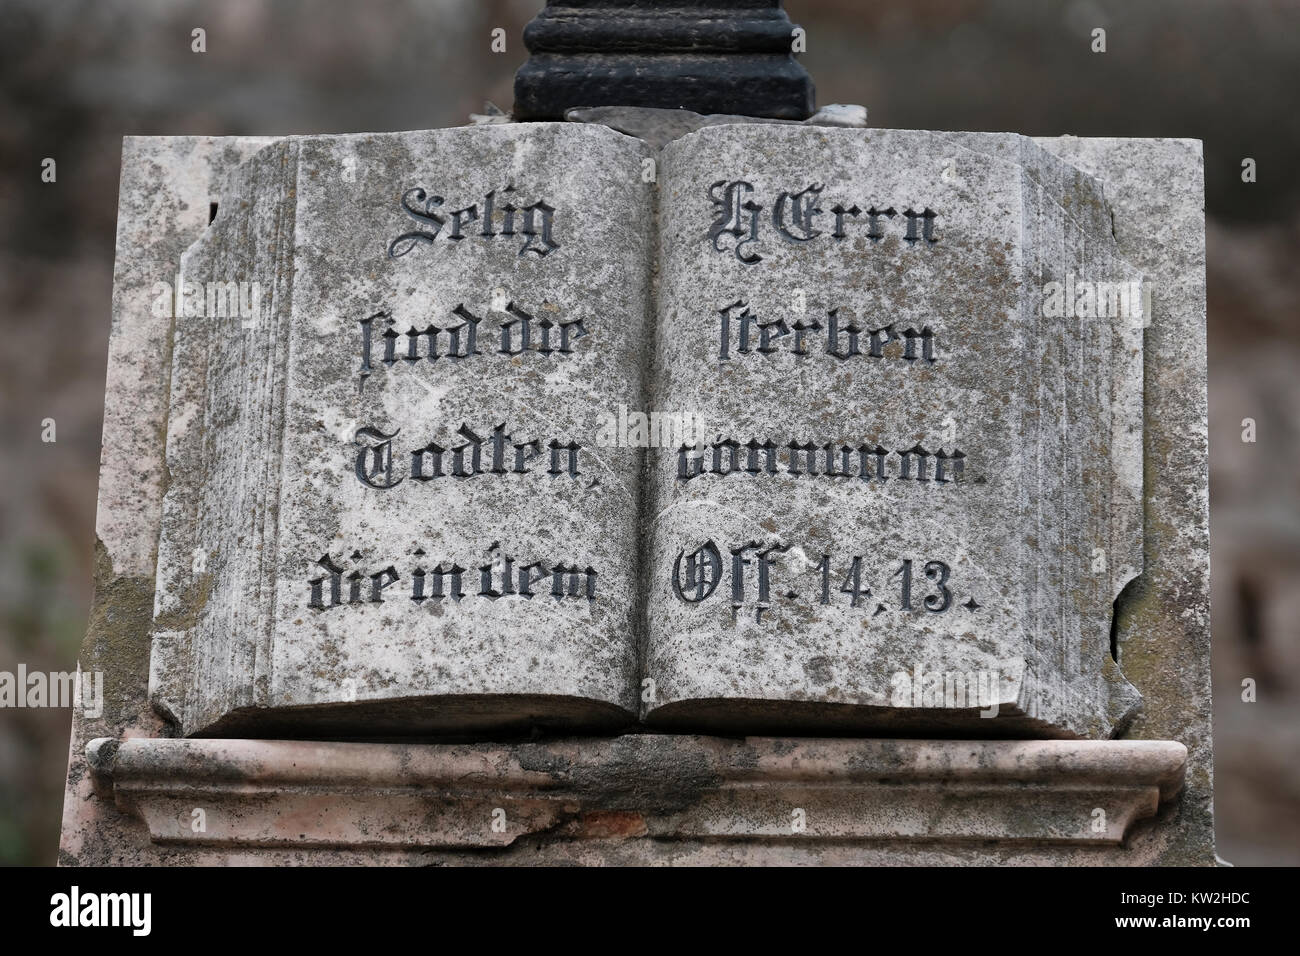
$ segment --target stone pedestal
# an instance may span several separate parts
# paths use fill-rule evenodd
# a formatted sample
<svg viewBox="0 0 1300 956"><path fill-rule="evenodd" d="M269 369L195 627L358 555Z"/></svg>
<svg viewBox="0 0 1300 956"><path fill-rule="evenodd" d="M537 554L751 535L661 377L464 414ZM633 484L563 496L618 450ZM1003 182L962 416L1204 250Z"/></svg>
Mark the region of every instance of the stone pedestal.
<svg viewBox="0 0 1300 956"><path fill-rule="evenodd" d="M150 845L111 861L124 864L152 856L174 863L243 862L337 863L360 858L372 863L777 863L807 859L830 863L1009 862L1093 863L1150 861L1149 851L1124 851L1124 840L1168 813L1182 786L1187 750L1167 742L732 739L632 734L610 739L503 745L419 745L247 740L100 740L87 750L98 800L111 800L122 816L116 824Z"/></svg>
<svg viewBox="0 0 1300 956"><path fill-rule="evenodd" d="M662 151L606 130L532 125L497 134L433 133L405 158L385 139L128 138L124 150L98 522L96 600L79 667L105 674L103 715L75 714L60 861L66 864L269 862L1094 863L1212 864L1202 176L1199 143L1176 140L1083 140L751 126L706 128ZM703 439L725 453L682 483L674 449L605 452L580 475L546 456L513 476L573 495L556 512L507 510L510 497L447 480L404 520L379 508L392 427L457 424L479 405L495 414L517 396L531 438L590 441L583 401L664 382L705 397L707 349L720 327L706 300L750 274L755 298L834 310L817 288L857 295L856 275L914 320L888 343L891 361L928 358L921 327L944 328L956 356L985 355L1024 408L1002 408L996 382L938 366L876 395L895 441L886 497L860 498L829 481L783 511L776 491L809 476L728 470L723 430ZM404 353L363 381L335 345L359 330L356 301L385 294L419 336L418 309L477 293L509 323L496 283L590 313L572 363L523 369L533 355L501 354L515 375L502 387L462 370L456 395ZM534 268L545 208L505 235L501 214L413 195L423 156L452 156L462 141L475 176L557 153L608 167L600 184L555 168L567 202L552 239L589 257L561 262L563 281ZM713 562L701 543L752 530L734 512L761 497L759 528L779 546L806 527L830 540L888 529L890 549L934 538L950 551L964 625L924 560L895 580L855 579L850 561L805 609L783 589L760 599L760 562L774 580L818 582L819 551L777 571L740 537ZM815 406L773 410L791 380L751 326L752 349L717 406L750 429L826 424L825 441L847 445L874 421L854 398L878 386L828 359ZM1152 289L1136 339L1066 324L1035 326L1031 284L1101 255ZM353 579L320 563L391 545L416 551L420 534L492 555L461 567L478 603L463 615L440 614L404 566L400 596L381 561ZM269 310L253 323L189 322L166 293L235 262L268 277ZM900 640L929 671L958 655L965 671L998 671L990 700L891 699ZM845 220L855 182L864 190L849 248L877 265L842 263L811 273L806 246L769 231L832 243L833 213L805 194L821 157L833 156ZM610 560L524 575L530 599L497 586L521 581L500 544L512 534ZM982 450L963 465L971 495L936 497L944 412L968 420ZM723 215L740 170L766 188L788 172L759 223L770 243L743 246L745 220ZM400 239L455 210L464 240ZM576 399L547 417L533 408L565 375ZM996 462L1014 460L1026 497L999 497ZM451 494L475 527L473 541L458 539L439 494ZM878 614L858 599L906 581L915 586ZM637 323L655 323L656 360L638 357ZM506 630L508 613L537 598L546 613ZM1085 445L1063 443L1049 416L1077 425ZM902 397L931 403L911 434ZM716 607L674 597L674 579L689 598L721 585ZM901 196L890 218L876 193L893 182ZM981 353L983 322L1009 333ZM422 490L407 447L407 497ZM755 250L778 272L745 272ZM529 729L550 736L528 743L498 741ZM682 193L643 177L646 160ZM490 239L496 262L464 251ZM708 192L706 155L722 167ZM1026 572L1002 588L1002 566ZM373 434L352 419L374 410Z"/></svg>

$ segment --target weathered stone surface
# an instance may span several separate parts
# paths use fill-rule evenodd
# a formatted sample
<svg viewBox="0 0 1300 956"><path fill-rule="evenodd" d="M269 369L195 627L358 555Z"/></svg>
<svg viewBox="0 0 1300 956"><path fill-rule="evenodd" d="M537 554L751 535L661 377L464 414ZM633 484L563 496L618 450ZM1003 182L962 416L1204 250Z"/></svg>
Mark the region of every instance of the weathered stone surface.
<svg viewBox="0 0 1300 956"><path fill-rule="evenodd" d="M165 433L173 319L171 308L156 308L160 292L174 286L183 252L207 227L211 205L218 200L239 164L271 141L268 137L128 137L123 140L112 308L96 526L96 573L94 603L77 666L84 672L101 672L105 678L104 712L93 720L79 707L74 712L59 862L75 864L84 850L115 843L123 820L111 804L92 799L82 753L86 742L95 737L157 736L166 733L166 725L147 703L151 618L154 600L156 556L166 470L161 436Z"/></svg>
<svg viewBox="0 0 1300 956"><path fill-rule="evenodd" d="M1145 349L1145 570L1121 600L1116 641L1125 673L1144 694L1143 711L1122 737L1184 741L1190 749L1186 789L1175 799L1165 799L1180 747L1162 743L1161 771L1120 742L1052 742L1051 770L1033 770L1038 813L1015 821L1029 838L997 837L990 843L953 840L953 830L904 831L862 780L830 797L824 822L850 807L858 829L834 827L803 843L775 833L776 810L801 782L781 783L789 769L720 790L725 812L700 816L708 801L673 823L670 795L641 787L659 779L681 785L697 769L702 783L729 779L725 766L751 765L762 748L750 741L723 759L724 745L671 736L578 739L562 744L470 748L484 767L520 766L591 796L579 811L543 800L513 841L489 854L466 840L473 807L463 794L441 804L446 814L423 829L409 825L409 805L387 801L357 777L352 803L338 795L301 808L320 842L285 840L275 810L289 808L284 762L303 759L302 744L160 741L167 733L143 699L154 563L163 481L133 483L132 473L164 475L160 443L135 437L163 433L167 382L131 370L154 354L162 368L171 319L153 315L154 282L168 280L185 245L204 230L209 203L230 192L221 183L262 142L180 138L126 143L119 237L136 234L141 242L119 246L103 467L122 480L102 481L96 609L80 665L106 671L107 702L102 720L74 719L61 863L173 863L630 863L1095 864L1212 863L1205 468L1203 243L1200 219L1201 171L1198 144L1176 141L1042 140L1102 183L1121 253L1157 286ZM1125 839L1064 845L1052 819L1078 823L1066 783L1095 772L1099 761L1131 770L1092 777L1091 794L1124 789L1124 807L1113 821ZM315 770L324 782L328 764L366 766L411 757L433 807L466 781L436 753L365 743L352 759L331 750ZM1026 181L1048 181L1031 236L1068 217L1055 211L1069 174L1010 157L1033 152L993 137L952 136L974 155L1023 167ZM197 784L234 816L218 819L209 844L154 842L189 838L166 814L167 803L182 784ZM121 808L94 793L83 750L92 737L128 738L120 764L105 747L93 751L119 775ZM978 798L950 773L915 777L909 807L943 793L972 810ZM806 741L780 752L801 765L858 766L850 753L823 749L861 741ZM959 766L968 750L996 745L949 739L925 744L932 763ZM338 837L357 819L402 838L362 848ZM724 717L771 717L774 701L724 701ZM1134 472L1117 467L1111 505L1124 502ZM827 720L832 708L819 704L812 724L838 731L856 720ZM996 721L964 720L956 734L1015 722L1004 717ZM1113 461L1127 461L1116 430L1117 414L1109 422ZM316 720L357 708L360 702L326 705ZM961 833L994 832L995 817L985 816ZM867 763L897 771L901 764L874 751ZM1118 357L1106 382L1132 378ZM275 723L256 720L246 726L253 733L273 734ZM1142 818L1152 786L1159 795L1154 817ZM245 776L252 747L265 773ZM623 796L630 788L644 799L644 812ZM1124 539L1121 508L1111 533ZM154 747L182 746L168 758ZM998 765L1027 771L1021 759Z"/></svg>
<svg viewBox="0 0 1300 956"><path fill-rule="evenodd" d="M1136 292L1141 276L1117 255L1104 193L1095 181L1015 134L992 135L731 126L705 128L664 151L655 407L700 409L710 425L702 452L658 451L652 468L647 663L658 698L645 708L652 723L728 727L968 727L967 734L1048 733L1110 736L1139 699L1108 655L1112 602L1141 566L1141 319L1050 316L1043 293L1049 282L1108 283ZM1002 709L999 721L972 720L979 706Z"/></svg>
<svg viewBox="0 0 1300 956"><path fill-rule="evenodd" d="M158 446L158 435L165 426L173 315L166 300L159 308L159 293L175 286L181 255L208 222L211 204L216 202L239 163L273 140L265 137L212 138L204 137L125 137L123 146L109 359L96 533L117 574L153 576L164 467Z"/></svg>
<svg viewBox="0 0 1300 956"><path fill-rule="evenodd" d="M1115 640L1120 666L1145 696L1142 709L1126 737L1181 740L1189 746L1187 789L1168 825L1157 828L1147 838L1155 851L1171 864L1210 864L1214 863L1212 705L1210 670L1210 568L1204 198L1204 168L1200 141L1169 139L1082 138L1069 136L1039 140L1045 148L1102 181L1114 211L1115 236L1123 256L1144 272L1153 290L1150 320L1144 331L1144 570L1119 603Z"/></svg>
<svg viewBox="0 0 1300 956"><path fill-rule="evenodd" d="M206 236L183 259L187 283L260 278L266 299L260 317L191 316L177 323L168 427L168 487L161 534L151 699L188 733L256 724L259 734L287 721L370 733L620 724L635 706L636 451L597 447L596 434L613 408L640 406L650 259L649 199L640 171L645 146L597 125L480 126L423 133L287 138L244 165Z"/></svg>
<svg viewBox="0 0 1300 956"><path fill-rule="evenodd" d="M724 739L633 734L606 741L497 745L414 745L225 740L94 741L89 752L99 787L125 811L144 820L154 843L217 847L355 849L506 849L518 841L545 834L552 852L574 842L715 840L722 847L756 847L768 841L794 839L814 844L915 839L951 849L1012 845L1118 847L1132 826L1178 795L1187 752L1181 744L1162 742L962 742L911 740ZM193 807L204 807L204 827L193 827Z"/></svg>
<svg viewBox="0 0 1300 956"><path fill-rule="evenodd" d="M211 229L184 259L187 283L266 276L265 316L186 315L175 336L168 451L171 480L161 533L151 699L187 732L300 726L402 732L624 724L646 679L645 712L656 723L726 727L970 727L964 733L1111 735L1139 699L1109 658L1111 603L1141 565L1141 315L1062 316L1046 307L1049 283L1134 289L1138 275L1116 255L1107 203L1097 183L1020 136L719 126L685 139L663 155L657 353L645 401L648 271L654 242L641 145L595 126L505 126L417 134L283 139L246 164ZM651 407L707 424L707 430L655 454L650 509L641 515L637 448L599 436L613 408ZM466 200L451 202L420 186L440 169L478 166ZM637 582L636 521L648 526L647 578ZM648 597L644 667L635 663L640 597ZM403 204L415 231L392 221ZM979 709L1007 719L972 723Z"/></svg>
<svg viewBox="0 0 1300 956"><path fill-rule="evenodd" d="M671 141L707 126L764 123L861 128L867 127L867 112L864 106L832 104L821 108L807 119L797 121L731 114L702 114L682 109L616 106L568 109L564 118L571 122L598 123L643 140L660 150Z"/></svg>

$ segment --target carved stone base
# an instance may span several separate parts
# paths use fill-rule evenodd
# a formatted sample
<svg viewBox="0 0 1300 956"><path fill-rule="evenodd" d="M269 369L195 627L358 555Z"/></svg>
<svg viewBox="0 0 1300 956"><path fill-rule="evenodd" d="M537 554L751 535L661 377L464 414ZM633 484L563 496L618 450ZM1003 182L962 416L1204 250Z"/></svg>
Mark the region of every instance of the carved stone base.
<svg viewBox="0 0 1300 956"><path fill-rule="evenodd" d="M201 739L97 739L86 748L98 799L110 799L128 815L142 820L159 855L151 862L284 862L286 853L296 862L408 862L413 852L431 862L634 862L741 863L1038 862L1038 851L1050 848L1055 863L1077 848L1077 862L1140 863L1142 853L1126 859L1125 842L1132 829L1173 801L1182 787L1187 751L1180 743L1160 741L992 741L724 738L659 734L537 743L455 745Z"/></svg>

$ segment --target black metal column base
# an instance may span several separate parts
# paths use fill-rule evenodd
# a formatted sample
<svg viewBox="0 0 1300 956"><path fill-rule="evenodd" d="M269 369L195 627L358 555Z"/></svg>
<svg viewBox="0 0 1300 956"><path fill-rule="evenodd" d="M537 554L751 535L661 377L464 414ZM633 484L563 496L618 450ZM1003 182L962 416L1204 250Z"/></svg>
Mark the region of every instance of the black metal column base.
<svg viewBox="0 0 1300 956"><path fill-rule="evenodd" d="M516 74L514 116L518 120L560 120L568 108L608 106L652 107L797 120L805 119L815 111L813 80L792 56L794 28L777 0L727 0L707 6L682 2L667 4L644 0L554 0L525 28L524 41L532 56Z"/></svg>

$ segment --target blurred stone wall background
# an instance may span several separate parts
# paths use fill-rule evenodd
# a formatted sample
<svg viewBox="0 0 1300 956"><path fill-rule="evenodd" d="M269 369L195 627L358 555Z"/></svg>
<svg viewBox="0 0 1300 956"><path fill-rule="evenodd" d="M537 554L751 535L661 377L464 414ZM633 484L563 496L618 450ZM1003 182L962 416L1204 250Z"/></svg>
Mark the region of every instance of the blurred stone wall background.
<svg viewBox="0 0 1300 956"><path fill-rule="evenodd" d="M1300 863L1300 286L1300 120L1293 111L1300 84L1300 0L786 0L792 19L808 30L806 64L818 84L818 102L864 103L874 126L1060 134L1195 137L1206 140L1217 784L1220 854L1235 863ZM89 607L97 471L109 320L120 145L123 134L262 134L416 129L460 124L487 99L509 109L513 72L526 56L519 37L538 0L0 0L0 628L0 670L72 670ZM0 710L0 863L52 863L55 858L69 726L67 710ZM493 27L507 30L508 51L496 55L488 48ZM1258 161L1258 183L1241 182L1242 158ZM1091 53L1091 30L1107 30L1107 53ZM44 157L58 160L55 184L39 180ZM207 31L207 53L190 52L194 27ZM41 421L57 422L57 443L41 442ZM1241 441L1243 418L1257 421L1257 442ZM1256 681L1258 701L1240 700L1245 678Z"/></svg>

